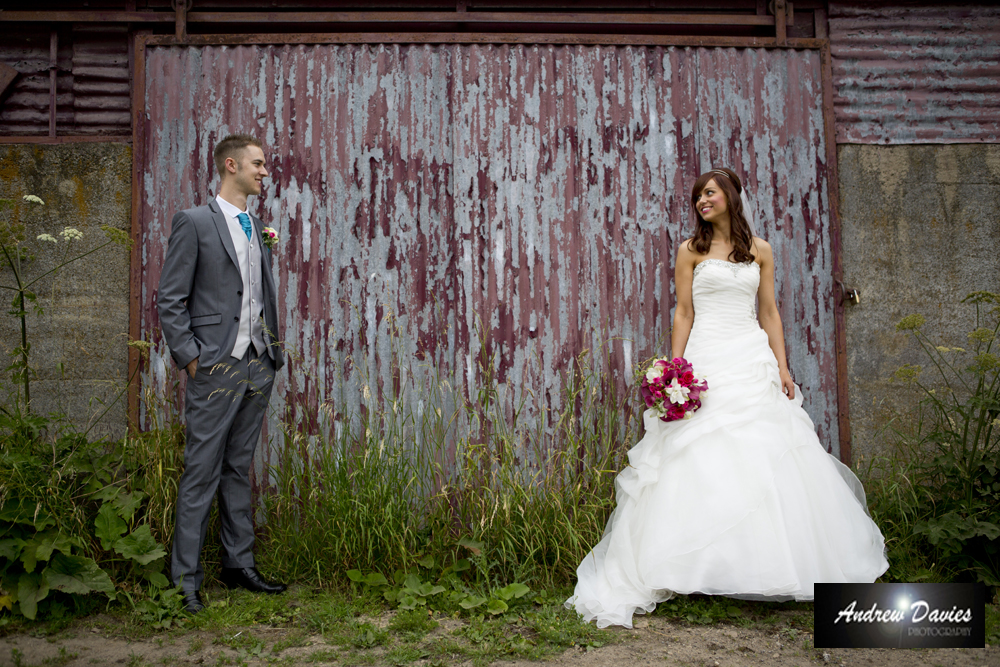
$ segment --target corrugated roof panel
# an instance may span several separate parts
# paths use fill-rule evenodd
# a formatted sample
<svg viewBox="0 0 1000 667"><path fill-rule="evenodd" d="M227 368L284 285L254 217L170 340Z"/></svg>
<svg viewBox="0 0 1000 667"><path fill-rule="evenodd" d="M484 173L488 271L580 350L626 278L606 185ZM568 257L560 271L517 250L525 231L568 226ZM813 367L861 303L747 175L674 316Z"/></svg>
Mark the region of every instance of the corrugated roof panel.
<svg viewBox="0 0 1000 667"><path fill-rule="evenodd" d="M127 32L124 26L84 25L59 32L56 129L58 135L128 135L131 131L131 122ZM0 61L19 71L0 107L0 135L47 136L49 128L50 81L49 70L49 45L50 33L46 30L28 30L24 34L0 43Z"/></svg>
<svg viewBox="0 0 1000 667"><path fill-rule="evenodd" d="M1000 7L978 6L870 7L857 3L831 3L830 8L830 37L833 60L834 96L838 143L882 143L889 144L1000 142Z"/></svg>

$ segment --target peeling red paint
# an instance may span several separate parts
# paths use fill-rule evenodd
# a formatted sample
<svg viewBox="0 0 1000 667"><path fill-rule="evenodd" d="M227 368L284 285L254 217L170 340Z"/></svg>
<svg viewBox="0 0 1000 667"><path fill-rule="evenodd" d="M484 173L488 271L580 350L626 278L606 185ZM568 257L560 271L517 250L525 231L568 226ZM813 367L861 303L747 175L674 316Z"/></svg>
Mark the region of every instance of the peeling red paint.
<svg viewBox="0 0 1000 667"><path fill-rule="evenodd" d="M144 332L157 328L153 295L174 209L205 203L218 184L210 165L210 147L230 131L256 131L267 146L272 176L261 199L250 204L282 237L275 261L285 339L304 356L280 376L275 390L275 412L332 399L339 415L364 410L363 378L374 394L408 382L419 388L442 377L472 397L481 383L476 366L483 342L506 389L507 415L526 397L521 419L531 421L543 408L559 409L565 375L585 349L624 388L640 361L666 351L656 343L667 338L673 301L673 254L693 228L687 193L697 173L722 164L743 173L756 199L759 231L774 247L790 362L823 440L838 449L830 214L823 124L820 57L817 51L619 46L449 45L363 45L151 47L147 53L141 321ZM172 382L158 339L146 382L162 389ZM412 406L422 399L419 390L404 397Z"/></svg>

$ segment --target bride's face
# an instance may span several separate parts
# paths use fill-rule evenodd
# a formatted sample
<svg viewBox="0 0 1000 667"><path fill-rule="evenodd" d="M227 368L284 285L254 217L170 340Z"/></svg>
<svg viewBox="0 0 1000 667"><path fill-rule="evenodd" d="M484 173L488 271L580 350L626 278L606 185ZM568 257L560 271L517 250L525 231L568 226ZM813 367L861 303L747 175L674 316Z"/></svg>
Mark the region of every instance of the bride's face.
<svg viewBox="0 0 1000 667"><path fill-rule="evenodd" d="M718 222L728 217L728 209L726 196L713 179L706 184L698 198L695 205L696 209L702 218L708 223Z"/></svg>

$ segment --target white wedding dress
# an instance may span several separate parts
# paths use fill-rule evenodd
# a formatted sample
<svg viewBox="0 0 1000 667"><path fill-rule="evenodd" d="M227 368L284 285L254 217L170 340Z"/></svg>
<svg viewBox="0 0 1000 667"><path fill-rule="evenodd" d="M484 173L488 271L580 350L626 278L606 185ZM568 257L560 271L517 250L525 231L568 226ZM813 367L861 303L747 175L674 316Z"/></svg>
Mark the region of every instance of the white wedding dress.
<svg viewBox="0 0 1000 667"><path fill-rule="evenodd" d="M754 302L760 278L759 266L710 259L699 262L694 271L692 293L695 318L684 355L709 385L702 407L689 419L665 424L649 409L644 416L646 435L628 454L629 465L616 478L617 504L601 541L579 566L577 588L565 605L601 627L616 625L631 627L633 614L649 612L674 594L702 593L750 599L811 600L817 582L872 582L887 569L883 536L868 515L863 487L851 471L824 450L802 405L801 391L791 401L782 392L777 362L756 319Z"/></svg>

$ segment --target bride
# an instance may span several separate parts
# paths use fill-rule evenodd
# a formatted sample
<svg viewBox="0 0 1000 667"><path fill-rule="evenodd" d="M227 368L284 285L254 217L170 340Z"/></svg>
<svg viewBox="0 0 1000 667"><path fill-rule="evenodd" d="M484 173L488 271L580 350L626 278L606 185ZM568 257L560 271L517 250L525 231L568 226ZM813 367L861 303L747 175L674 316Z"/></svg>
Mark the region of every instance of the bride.
<svg viewBox="0 0 1000 667"><path fill-rule="evenodd" d="M688 420L664 423L650 409L644 414L645 436L628 454L629 466L616 477L617 504L600 542L578 567L578 584L566 605L600 627L615 625L631 627L633 614L649 612L672 595L698 593L747 599L812 600L815 582L872 582L887 570L883 537L867 513L864 489L851 471L822 448L787 367L781 322L774 295L774 263L770 244L752 235L741 196L743 184L730 169L715 169L698 177L691 194L698 224L694 236L680 247L675 268L676 304L671 340L673 357L685 357L709 384L700 409Z"/></svg>

